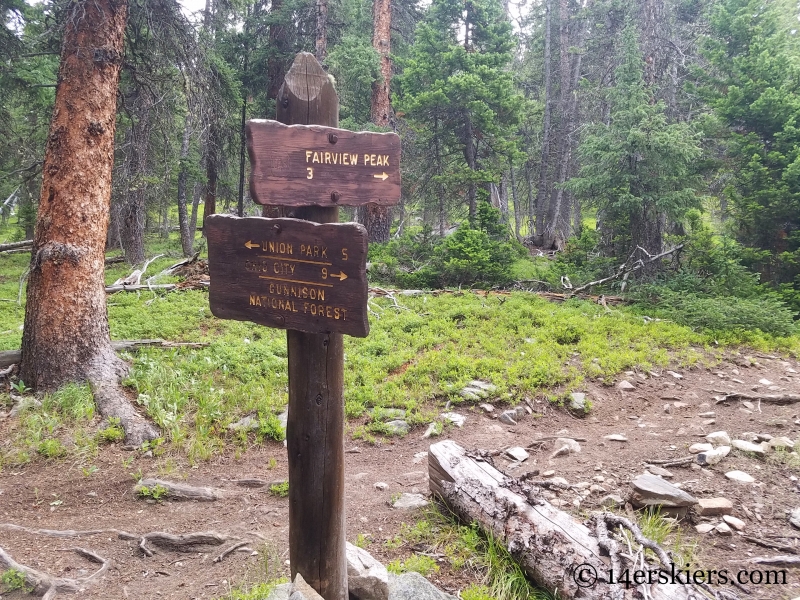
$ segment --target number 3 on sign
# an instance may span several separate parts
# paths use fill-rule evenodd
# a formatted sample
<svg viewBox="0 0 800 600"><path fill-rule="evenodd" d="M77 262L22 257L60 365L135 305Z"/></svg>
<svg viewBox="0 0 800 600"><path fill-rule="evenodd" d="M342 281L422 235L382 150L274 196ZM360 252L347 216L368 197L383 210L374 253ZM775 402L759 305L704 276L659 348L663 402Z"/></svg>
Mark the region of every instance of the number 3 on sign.
<svg viewBox="0 0 800 600"><path fill-rule="evenodd" d="M307 179L313 179L313 168L309 167L307 167Z"/></svg>

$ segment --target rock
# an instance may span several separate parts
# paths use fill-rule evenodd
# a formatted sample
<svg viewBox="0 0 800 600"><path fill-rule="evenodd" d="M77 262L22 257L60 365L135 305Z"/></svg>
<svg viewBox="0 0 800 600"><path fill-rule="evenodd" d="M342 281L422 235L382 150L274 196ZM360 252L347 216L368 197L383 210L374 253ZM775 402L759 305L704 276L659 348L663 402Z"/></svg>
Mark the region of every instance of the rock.
<svg viewBox="0 0 800 600"><path fill-rule="evenodd" d="M479 380L473 380L459 392L461 396L466 399L475 401L487 398L496 391L496 386Z"/></svg>
<svg viewBox="0 0 800 600"><path fill-rule="evenodd" d="M392 507L397 509L406 510L412 510L423 507L428 505L428 501L421 494L411 493L403 493L398 499L393 502Z"/></svg>
<svg viewBox="0 0 800 600"><path fill-rule="evenodd" d="M702 534L706 534L715 529L715 525L708 523L702 523L695 526L697 532Z"/></svg>
<svg viewBox="0 0 800 600"><path fill-rule="evenodd" d="M513 447L506 450L506 454L515 460L521 462L526 460L530 455L526 450L521 447Z"/></svg>
<svg viewBox="0 0 800 600"><path fill-rule="evenodd" d="M477 389L469 387L464 387L459 393L464 399L472 401L478 401L486 397L486 395L483 395L481 391Z"/></svg>
<svg viewBox="0 0 800 600"><path fill-rule="evenodd" d="M728 453L731 447L727 446L723 446L717 449L714 449L703 452L697 454L697 463L703 466L710 466L719 463ZM722 448L726 448L728 451L722 451Z"/></svg>
<svg viewBox="0 0 800 600"><path fill-rule="evenodd" d="M281 426L285 432L287 426L288 420L288 406L284 411L277 416L279 422L280 422Z"/></svg>
<svg viewBox="0 0 800 600"><path fill-rule="evenodd" d="M761 434L755 434L755 438L751 441L757 442L755 443L767 442L771 441L773 438L773 436L769 434L763 433Z"/></svg>
<svg viewBox="0 0 800 600"><path fill-rule="evenodd" d="M622 380L617 384L617 388L623 391L627 391L636 390L635 386L626 380Z"/></svg>
<svg viewBox="0 0 800 600"><path fill-rule="evenodd" d="M721 535L726 536L732 535L732 531L728 524L723 522L718 524L715 528L716 532Z"/></svg>
<svg viewBox="0 0 800 600"><path fill-rule="evenodd" d="M730 446L731 440L727 432L723 431L718 431L708 434L705 438L707 441L715 446L725 445L726 446Z"/></svg>
<svg viewBox="0 0 800 600"><path fill-rule="evenodd" d="M800 529L800 508L796 508L791 512L789 520L791 524L796 528Z"/></svg>
<svg viewBox="0 0 800 600"><path fill-rule="evenodd" d="M702 452L707 452L713 450L713 445L708 443L695 443L690 446L688 451L692 454L698 454Z"/></svg>
<svg viewBox="0 0 800 600"><path fill-rule="evenodd" d="M541 477L545 478L549 478L554 476L555 475L555 471L553 470L548 470L541 473Z"/></svg>
<svg viewBox="0 0 800 600"><path fill-rule="evenodd" d="M232 431L250 431L255 430L259 428L259 423L257 418L248 415L236 422L228 425L228 429Z"/></svg>
<svg viewBox="0 0 800 600"><path fill-rule="evenodd" d="M413 461L412 459L413 464L418 464L422 462L427 459L428 455L428 451L420 451L422 452L415 453L414 456Z"/></svg>
<svg viewBox="0 0 800 600"><path fill-rule="evenodd" d="M676 372L669 370L665 372L667 374L678 380L683 379L683 375L680 374Z"/></svg>
<svg viewBox="0 0 800 600"><path fill-rule="evenodd" d="M628 440L624 435L620 434L612 434L604 436L604 439L612 441L625 442L629 441Z"/></svg>
<svg viewBox="0 0 800 600"><path fill-rule="evenodd" d="M493 405L488 403L483 403L478 406L482 409L487 413L493 413L495 409Z"/></svg>
<svg viewBox="0 0 800 600"><path fill-rule="evenodd" d="M381 491L388 489L388 484L384 482L376 482L374 485L375 488Z"/></svg>
<svg viewBox="0 0 800 600"><path fill-rule="evenodd" d="M690 405L687 403L679 401L675 401L677 402L673 402L672 406L676 409L684 409L689 407Z"/></svg>
<svg viewBox="0 0 800 600"><path fill-rule="evenodd" d="M373 420L377 421L404 420L406 416L406 411L402 409L377 407L369 412Z"/></svg>
<svg viewBox="0 0 800 600"><path fill-rule="evenodd" d="M421 575L415 572L408 572L397 576L390 573L389 580L389 594L387 600L458 600L457 598L441 591Z"/></svg>
<svg viewBox="0 0 800 600"><path fill-rule="evenodd" d="M355 546L347 542L346 548L348 583L348 592L358 600L387 600L389 593L388 570L364 549Z"/></svg>
<svg viewBox="0 0 800 600"><path fill-rule="evenodd" d="M592 484L589 488L589 492L598 494L607 492L607 490L603 487L597 484Z"/></svg>
<svg viewBox="0 0 800 600"><path fill-rule="evenodd" d="M709 411L707 412L700 413L699 412L698 417L703 418L711 418L715 417L715 412L713 411Z"/></svg>
<svg viewBox="0 0 800 600"><path fill-rule="evenodd" d="M583 415L590 413L590 404L586 397L586 394L578 392L574 392L570 394L570 402L569 409Z"/></svg>
<svg viewBox="0 0 800 600"><path fill-rule="evenodd" d="M746 526L745 522L733 516L727 514L722 517L724 522L734 529L738 531L742 531Z"/></svg>
<svg viewBox="0 0 800 600"><path fill-rule="evenodd" d="M275 587L266 598L266 600L288 600L290 593L292 585L291 583L284 583L286 584L281 584Z"/></svg>
<svg viewBox="0 0 800 600"><path fill-rule="evenodd" d="M719 497L715 498L707 498L699 499L695 510L698 516L709 516L726 515L731 513L733 509L733 505L731 501L723 497Z"/></svg>
<svg viewBox="0 0 800 600"><path fill-rule="evenodd" d="M496 386L490 383L479 380L472 380L468 385L472 387L478 388L490 394L494 393L497 389Z"/></svg>
<svg viewBox="0 0 800 600"><path fill-rule="evenodd" d="M741 451L750 452L758 454L765 454L765 449L761 444L757 444L749 442L742 440L734 440L731 442L731 446Z"/></svg>
<svg viewBox="0 0 800 600"><path fill-rule="evenodd" d="M427 439L433 436L439 436L439 426L435 423L430 423L424 434L422 435L422 439Z"/></svg>
<svg viewBox="0 0 800 600"><path fill-rule="evenodd" d="M742 404L745 408L752 411L755 410L755 406L752 402L748 401L743 401Z"/></svg>
<svg viewBox="0 0 800 600"><path fill-rule="evenodd" d="M457 413L451 412L447 412L440 415L442 419L444 419L452 423L458 427L462 427L465 421L465 417Z"/></svg>
<svg viewBox="0 0 800 600"><path fill-rule="evenodd" d="M408 434L410 430L410 426L406 421L397 419L399 420L392 420L385 423L388 435L400 435L400 436Z"/></svg>
<svg viewBox="0 0 800 600"><path fill-rule="evenodd" d="M665 478L671 478L674 476L673 473L666 469L655 465L648 465L647 469L651 474Z"/></svg>
<svg viewBox="0 0 800 600"><path fill-rule="evenodd" d="M289 600L325 600L307 583L306 583L301 574L297 573L294 581L291 586L290 591Z"/></svg>
<svg viewBox="0 0 800 600"><path fill-rule="evenodd" d="M581 450L581 445L576 441L569 438L559 438L555 440L554 447L556 449L551 456L551 458L572 453L579 453Z"/></svg>
<svg viewBox="0 0 800 600"><path fill-rule="evenodd" d="M611 494L604 497L600 502L601 506L608 508L616 508L625 504L623 498L618 495Z"/></svg>
<svg viewBox="0 0 800 600"><path fill-rule="evenodd" d="M507 410L500 414L498 420L502 423L513 426L518 424L515 419L516 415L516 411L509 411Z"/></svg>
<svg viewBox="0 0 800 600"><path fill-rule="evenodd" d="M663 479L648 473L640 475L630 483L634 490L631 499L632 503L637 507L661 506L665 508L685 508L697 504L697 500L689 494Z"/></svg>
<svg viewBox="0 0 800 600"><path fill-rule="evenodd" d="M760 384L764 386L769 386L773 385L773 382L765 378L763 378L759 380L759 384Z"/></svg>
<svg viewBox="0 0 800 600"><path fill-rule="evenodd" d="M788 438L784 436L780 436L774 438L768 442L768 446L773 449L781 449L790 450L794 448L795 442Z"/></svg>
<svg viewBox="0 0 800 600"><path fill-rule="evenodd" d="M726 472L725 476L730 480L735 481L742 483L752 483L756 480L753 477L745 472L737 470Z"/></svg>
<svg viewBox="0 0 800 600"><path fill-rule="evenodd" d="M519 421L524 418L528 415L528 412L526 411L526 407L519 405L520 406L516 406L513 410L516 414L516 416L514 417L516 421Z"/></svg>

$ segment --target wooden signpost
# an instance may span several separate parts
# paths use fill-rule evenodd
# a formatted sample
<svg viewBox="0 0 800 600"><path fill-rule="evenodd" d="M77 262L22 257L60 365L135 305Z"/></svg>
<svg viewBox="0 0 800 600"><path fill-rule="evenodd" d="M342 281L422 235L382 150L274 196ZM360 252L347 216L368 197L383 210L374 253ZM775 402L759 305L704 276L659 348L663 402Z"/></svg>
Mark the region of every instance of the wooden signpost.
<svg viewBox="0 0 800 600"><path fill-rule="evenodd" d="M219 317L244 320L287 329L289 392L287 443L289 467L289 550L292 581L298 573L326 600L348 600L344 497L344 360L342 335L367 336L366 230L355 223L339 224L338 205L395 204L400 200L400 140L396 134L356 133L338 129L338 98L330 78L311 54L299 53L286 76L277 98L277 121L249 121L247 128L248 148L252 164L251 195L264 206L264 216L274 216L277 205L287 219L212 217L206 221L209 245L211 311Z"/></svg>

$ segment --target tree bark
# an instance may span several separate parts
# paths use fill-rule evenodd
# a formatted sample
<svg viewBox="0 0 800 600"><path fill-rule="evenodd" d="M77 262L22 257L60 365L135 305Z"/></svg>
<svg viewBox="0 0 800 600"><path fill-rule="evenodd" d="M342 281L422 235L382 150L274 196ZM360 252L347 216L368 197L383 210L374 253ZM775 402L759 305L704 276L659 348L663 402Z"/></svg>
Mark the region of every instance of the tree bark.
<svg viewBox="0 0 800 600"><path fill-rule="evenodd" d="M184 125L184 129L180 153L180 167L178 179L177 199L179 218L179 228L183 255L187 257L191 256L195 229L190 229L189 224L187 207L188 187L188 171L186 163L188 158L191 135L191 114L187 112Z"/></svg>
<svg viewBox="0 0 800 600"><path fill-rule="evenodd" d="M119 206L119 216L120 240L127 262L131 265L144 262L144 232L146 224L146 197L147 185L143 179L148 171L148 159L150 128L149 108L150 101L146 91L140 93L135 111L136 115L131 125L130 136L132 157L130 161L126 190Z"/></svg>
<svg viewBox="0 0 800 600"><path fill-rule="evenodd" d="M189 250L190 248L190 256L193 252L195 231L197 231L197 225L198 211L202 189L199 183L194 185L193 196L191 213L189 221L190 243Z"/></svg>
<svg viewBox="0 0 800 600"><path fill-rule="evenodd" d="M523 216L518 196L517 185L514 168L512 163L509 168L510 182L512 201L514 212L514 231L516 239L519 241L521 240L520 229Z"/></svg>
<svg viewBox="0 0 800 600"><path fill-rule="evenodd" d="M104 253L109 216L117 94L128 5L126 0L94 0L72 3L67 11L55 103L46 148L39 211L35 232L27 294L20 378L39 391L53 390L68 382L91 381L100 414L120 417L130 442L137 444L158 434L131 406L118 386L119 378L127 372L127 365L115 355L110 342L104 281Z"/></svg>
<svg viewBox="0 0 800 600"><path fill-rule="evenodd" d="M548 196L548 186L547 177L549 166L551 123L552 99L552 84L551 65L552 61L551 38L551 22L552 0L545 0L545 29L544 52L544 87L545 101L543 119L543 130L539 179L535 204L531 203L529 207L529 215L531 236L535 241L541 238L545 225L545 214L546 200Z"/></svg>
<svg viewBox="0 0 800 600"><path fill-rule="evenodd" d="M328 5L327 0L316 0L316 11L317 9L316 22L315 57L321 64L327 56L327 33Z"/></svg>

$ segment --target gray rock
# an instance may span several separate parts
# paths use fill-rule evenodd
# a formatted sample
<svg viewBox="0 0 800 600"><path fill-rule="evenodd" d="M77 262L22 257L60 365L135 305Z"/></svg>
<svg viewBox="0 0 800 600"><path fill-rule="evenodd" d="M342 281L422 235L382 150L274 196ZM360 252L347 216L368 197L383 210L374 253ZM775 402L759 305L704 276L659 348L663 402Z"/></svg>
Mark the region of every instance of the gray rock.
<svg viewBox="0 0 800 600"><path fill-rule="evenodd" d="M622 380L617 384L617 388L623 391L627 391L636 390L635 386L626 380Z"/></svg>
<svg viewBox="0 0 800 600"><path fill-rule="evenodd" d="M383 482L375 482L374 487L378 490L383 491L387 489L389 487L387 483Z"/></svg>
<svg viewBox="0 0 800 600"><path fill-rule="evenodd" d="M407 493L403 493L398 499L393 502L392 507L397 509L406 510L412 510L423 507L428 505L428 501L421 494Z"/></svg>
<svg viewBox="0 0 800 600"><path fill-rule="evenodd" d="M465 387L459 393L465 400L474 401L478 401L488 396L483 394L477 388Z"/></svg>
<svg viewBox="0 0 800 600"><path fill-rule="evenodd" d="M774 438L767 443L768 446L773 449L779 449L790 450L794 448L795 442L787 437L783 436L779 436Z"/></svg>
<svg viewBox="0 0 800 600"><path fill-rule="evenodd" d="M618 495L614 494L609 494L602 499L600 503L602 507L612 508L616 508L624 505L624 499Z"/></svg>
<svg viewBox="0 0 800 600"><path fill-rule="evenodd" d="M730 447L726 446L720 447L720 448L698 453L696 459L698 464L705 466L710 466L721 462L728 452L721 451L722 448L727 448L729 452Z"/></svg>
<svg viewBox="0 0 800 600"><path fill-rule="evenodd" d="M508 410L510 411L505 411L501 413L498 419L500 422L509 425L513 425L511 426L517 425L516 416L516 411L512 411Z"/></svg>
<svg viewBox="0 0 800 600"><path fill-rule="evenodd" d="M581 445L576 441L569 438L559 438L555 440L554 446L555 450L551 456L552 458L573 453L577 453L581 452Z"/></svg>
<svg viewBox="0 0 800 600"><path fill-rule="evenodd" d="M696 531L702 534L706 534L710 532L715 529L715 525L708 523L702 523L695 526Z"/></svg>
<svg viewBox="0 0 800 600"><path fill-rule="evenodd" d="M530 455L526 450L521 447L513 447L506 450L506 454L515 460L521 462L526 460Z"/></svg>
<svg viewBox="0 0 800 600"><path fill-rule="evenodd" d="M741 451L750 452L758 454L765 454L765 450L762 445L742 440L734 440L731 442L731 446Z"/></svg>
<svg viewBox="0 0 800 600"><path fill-rule="evenodd" d="M284 411L277 416L278 419L281 425L285 432L287 426L288 420L288 406Z"/></svg>
<svg viewBox="0 0 800 600"><path fill-rule="evenodd" d="M430 423L428 427L422 437L424 439L430 438L432 436L438 436L440 432L439 425L436 423Z"/></svg>
<svg viewBox="0 0 800 600"><path fill-rule="evenodd" d="M732 535L732 531L730 526L724 522L719 524L715 527L715 531L719 534L724 536L728 536Z"/></svg>
<svg viewBox="0 0 800 600"><path fill-rule="evenodd" d="M745 522L733 516L729 515L724 515L722 520L732 528L738 531L742 531L746 526Z"/></svg>
<svg viewBox="0 0 800 600"><path fill-rule="evenodd" d="M573 411L584 415L590 412L590 405L585 393L575 392L570 394L570 403L569 408Z"/></svg>
<svg viewBox="0 0 800 600"><path fill-rule="evenodd" d="M800 508L796 508L791 512L789 520L792 525L796 528L800 529Z"/></svg>
<svg viewBox="0 0 800 600"><path fill-rule="evenodd" d="M705 438L707 441L715 446L721 446L719 445L730 446L731 440L727 432L723 431L719 431L708 434Z"/></svg>
<svg viewBox="0 0 800 600"><path fill-rule="evenodd" d="M665 508L685 508L697 504L697 500L689 494L663 479L648 473L639 476L631 482L634 492L631 498L632 503L637 507L661 506Z"/></svg>
<svg viewBox="0 0 800 600"><path fill-rule="evenodd" d="M377 407L370 412L370 414L373 420L377 421L404 420L406 416L406 411L402 409Z"/></svg>
<svg viewBox="0 0 800 600"><path fill-rule="evenodd" d="M713 445L709 443L695 443L690 446L688 451L692 454L698 454L702 452L707 452L713 450Z"/></svg>
<svg viewBox="0 0 800 600"><path fill-rule="evenodd" d="M612 441L624 442L628 442L628 438L621 434L612 434L604 436L604 439Z"/></svg>
<svg viewBox="0 0 800 600"><path fill-rule="evenodd" d="M441 418L452 423L458 427L462 427L465 421L466 420L464 416L457 413L450 412L440 414Z"/></svg>
<svg viewBox="0 0 800 600"><path fill-rule="evenodd" d="M386 600L389 594L388 571L382 564L370 555L367 551L347 542L346 548L348 583L349 594L359 600Z"/></svg>
<svg viewBox="0 0 800 600"><path fill-rule="evenodd" d="M289 600L324 600L303 578L301 574L297 573L294 581L291 585L290 591Z"/></svg>
<svg viewBox="0 0 800 600"><path fill-rule="evenodd" d="M528 414L525 407L521 405L517 405L513 410L516 414L515 419L517 421L519 421L527 416Z"/></svg>
<svg viewBox="0 0 800 600"><path fill-rule="evenodd" d="M651 474L665 478L671 478L674 476L673 473L666 469L655 465L648 465L647 469Z"/></svg>
<svg viewBox="0 0 800 600"><path fill-rule="evenodd" d="M699 499L697 507L694 509L699 516L713 516L729 514L733 511L733 503L727 498L718 497L720 498L709 498Z"/></svg>
<svg viewBox="0 0 800 600"><path fill-rule="evenodd" d="M493 413L495 409L493 405L488 403L483 403L478 406L482 409L487 413Z"/></svg>
<svg viewBox="0 0 800 600"><path fill-rule="evenodd" d="M745 472L736 470L725 473L725 475L729 480L736 481L742 483L752 483L756 480L752 476Z"/></svg>
<svg viewBox="0 0 800 600"><path fill-rule="evenodd" d="M292 583L285 583L279 585L274 588L266 598L266 600L287 600L289 599Z"/></svg>
<svg viewBox="0 0 800 600"><path fill-rule="evenodd" d="M497 389L496 386L490 383L479 380L473 380L469 382L469 386L473 387L478 388L490 394L494 393Z"/></svg>
<svg viewBox="0 0 800 600"><path fill-rule="evenodd" d="M228 429L234 431L238 431L242 430L249 431L255 430L259 428L259 424L258 419L252 416L248 415L236 422L228 425Z"/></svg>
<svg viewBox="0 0 800 600"><path fill-rule="evenodd" d="M14 418L24 411L34 408L37 408L41 406L41 402L33 396L24 396L22 397L18 397L19 399L11 409L8 415L9 417Z"/></svg>
<svg viewBox="0 0 800 600"><path fill-rule="evenodd" d="M387 433L391 435L406 435L410 430L410 426L406 421L402 420L392 420L385 423L387 427Z"/></svg>
<svg viewBox="0 0 800 600"><path fill-rule="evenodd" d="M396 576L390 573L389 582L389 591L388 600L457 600L457 598L441 591L421 575L415 572L409 572Z"/></svg>

